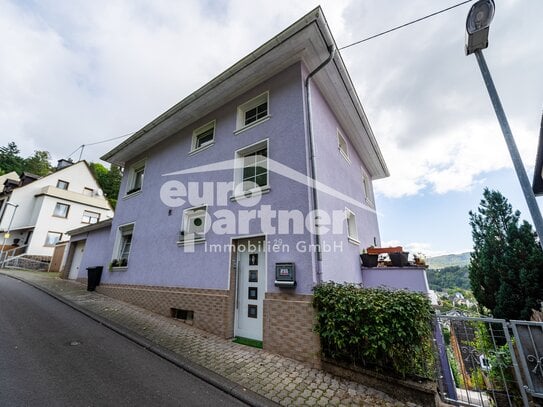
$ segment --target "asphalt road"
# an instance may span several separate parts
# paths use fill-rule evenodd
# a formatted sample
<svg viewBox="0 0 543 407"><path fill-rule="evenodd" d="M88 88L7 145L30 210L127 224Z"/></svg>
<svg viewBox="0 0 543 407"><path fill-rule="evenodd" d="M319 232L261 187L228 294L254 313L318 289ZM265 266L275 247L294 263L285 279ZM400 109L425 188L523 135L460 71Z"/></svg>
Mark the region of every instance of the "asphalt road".
<svg viewBox="0 0 543 407"><path fill-rule="evenodd" d="M0 275L0 406L216 406L242 406L241 402L150 352L38 290L22 282Z"/></svg>

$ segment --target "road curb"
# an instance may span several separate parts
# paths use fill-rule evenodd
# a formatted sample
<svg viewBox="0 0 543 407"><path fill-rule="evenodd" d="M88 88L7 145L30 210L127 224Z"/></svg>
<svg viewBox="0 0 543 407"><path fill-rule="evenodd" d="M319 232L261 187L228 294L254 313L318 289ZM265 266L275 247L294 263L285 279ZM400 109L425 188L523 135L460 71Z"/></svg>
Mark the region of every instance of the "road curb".
<svg viewBox="0 0 543 407"><path fill-rule="evenodd" d="M241 401L252 406L261 407L278 406L278 404L253 391L242 386L204 367L193 362L170 350L143 337L135 332L96 313L83 308L76 303L61 296L54 292L35 283L16 276L4 273L0 271L1 275L20 281L33 287L90 318L111 330L139 345L151 352L224 392Z"/></svg>

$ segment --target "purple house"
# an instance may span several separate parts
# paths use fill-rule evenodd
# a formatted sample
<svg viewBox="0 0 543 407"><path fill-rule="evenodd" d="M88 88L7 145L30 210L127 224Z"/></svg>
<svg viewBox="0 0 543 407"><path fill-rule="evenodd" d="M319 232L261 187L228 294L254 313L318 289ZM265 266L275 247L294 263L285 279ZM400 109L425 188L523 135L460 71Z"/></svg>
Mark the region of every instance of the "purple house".
<svg viewBox="0 0 543 407"><path fill-rule="evenodd" d="M321 281L362 282L359 254L365 247L381 244L371 181L389 176L387 167L321 9L318 7L154 120L101 158L125 169L114 220L73 231L65 269L76 270L71 263L80 262L73 278L84 279L86 266L104 266L100 292L176 318L223 337L244 337L262 341L265 349L301 360L313 361L320 348L313 330L312 288Z"/></svg>

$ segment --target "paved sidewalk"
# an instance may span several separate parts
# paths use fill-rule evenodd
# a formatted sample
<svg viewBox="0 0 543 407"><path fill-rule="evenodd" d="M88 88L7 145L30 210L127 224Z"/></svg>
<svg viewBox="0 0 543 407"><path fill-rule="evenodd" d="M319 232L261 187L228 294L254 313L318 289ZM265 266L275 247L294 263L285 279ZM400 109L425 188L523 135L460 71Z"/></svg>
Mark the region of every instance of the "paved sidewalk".
<svg viewBox="0 0 543 407"><path fill-rule="evenodd" d="M26 281L64 300L77 309L91 313L106 321L110 321L129 337L141 337L150 343L155 343L172 352L181 360L187 361L189 365L197 365L207 368L194 372L209 381L221 385L221 376L239 385L231 394L243 393L244 388L251 390L240 398L256 404L266 399L259 399L257 394L284 406L401 406L414 404L405 404L393 399L381 392L356 383L344 380L299 362L257 349L234 343L170 318L165 317L127 303L93 292L86 292L86 286L76 282L59 279L57 273L46 273L12 270L1 270L1 273ZM161 353L160 349L156 349L149 345L150 350ZM252 399L251 392L257 393Z"/></svg>

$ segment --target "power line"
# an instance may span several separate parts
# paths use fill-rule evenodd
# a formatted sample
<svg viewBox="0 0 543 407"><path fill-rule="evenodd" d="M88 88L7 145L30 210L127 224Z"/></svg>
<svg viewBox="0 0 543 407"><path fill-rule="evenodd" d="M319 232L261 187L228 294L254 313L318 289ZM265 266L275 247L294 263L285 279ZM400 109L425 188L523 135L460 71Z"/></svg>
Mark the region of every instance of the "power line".
<svg viewBox="0 0 543 407"><path fill-rule="evenodd" d="M339 51L353 46L367 41L389 33L421 21L450 10L465 4L472 2L474 0L467 0L462 2L461 2L444 9L438 11L433 13L401 25L395 27L363 39L339 48Z"/></svg>
<svg viewBox="0 0 543 407"><path fill-rule="evenodd" d="M90 146L107 142L130 136L134 134L134 132L132 132L123 135L108 139L92 143L84 144L84 146Z"/></svg>
<svg viewBox="0 0 543 407"><path fill-rule="evenodd" d="M79 146L79 147L67 156L66 158L69 158L81 148L83 146Z"/></svg>
<svg viewBox="0 0 543 407"><path fill-rule="evenodd" d="M96 142L85 144L80 145L80 146L65 158L69 158L74 154L81 149L81 152L80 152L78 161L81 160L84 148L88 146L91 146L108 142L129 136L133 135L135 133L133 132L122 135Z"/></svg>

